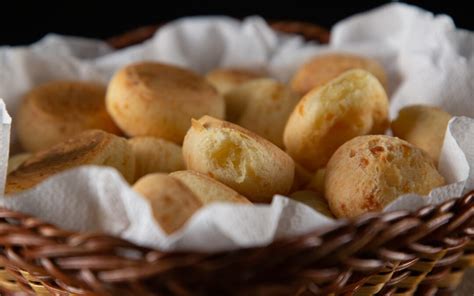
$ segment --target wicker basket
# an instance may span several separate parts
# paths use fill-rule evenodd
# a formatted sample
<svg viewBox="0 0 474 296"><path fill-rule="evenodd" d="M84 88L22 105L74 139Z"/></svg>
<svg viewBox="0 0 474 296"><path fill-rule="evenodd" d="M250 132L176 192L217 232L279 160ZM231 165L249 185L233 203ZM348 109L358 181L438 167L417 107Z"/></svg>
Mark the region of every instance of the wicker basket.
<svg viewBox="0 0 474 296"><path fill-rule="evenodd" d="M267 246L208 254L192 252L168 253L141 247L117 238L101 234L76 233L62 230L27 215L0 208L0 292L5 295L251 295L449 295L461 281L464 271L474 264L474 192L459 198L453 199L438 206L426 207L415 212L399 212L368 214L353 220L339 220L336 226L324 229L318 229L308 234L275 242ZM327 43L329 35L327 31L311 24L292 22L279 22L271 24L277 30L300 34L309 39ZM140 29L109 40L110 44L117 48L140 42L151 36L159 26L153 26Z"/></svg>

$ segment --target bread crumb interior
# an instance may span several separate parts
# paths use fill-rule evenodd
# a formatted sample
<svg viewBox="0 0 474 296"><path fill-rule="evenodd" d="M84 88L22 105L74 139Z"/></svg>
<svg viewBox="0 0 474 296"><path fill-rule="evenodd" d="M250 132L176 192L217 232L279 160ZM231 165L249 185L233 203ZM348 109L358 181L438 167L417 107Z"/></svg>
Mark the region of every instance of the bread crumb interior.
<svg viewBox="0 0 474 296"><path fill-rule="evenodd" d="M252 163L259 160L253 158L259 155L256 149L251 144L249 140L237 132L223 129L225 130L214 131L207 145L209 156L212 162L212 166L217 170L219 170L225 174L227 178L232 180L238 183L242 183L254 170L252 166Z"/></svg>

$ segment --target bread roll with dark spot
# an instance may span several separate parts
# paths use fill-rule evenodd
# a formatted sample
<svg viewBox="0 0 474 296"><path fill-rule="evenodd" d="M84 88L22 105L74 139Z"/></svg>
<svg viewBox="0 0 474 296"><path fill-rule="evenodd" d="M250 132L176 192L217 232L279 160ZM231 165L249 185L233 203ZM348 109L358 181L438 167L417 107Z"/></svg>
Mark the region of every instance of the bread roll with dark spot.
<svg viewBox="0 0 474 296"><path fill-rule="evenodd" d="M35 153L7 176L6 189L6 194L11 194L25 190L30 188L50 177L65 170L84 165L94 165L109 166L118 170L128 182L133 182L134 177L135 161L131 148L125 139L100 130L89 130L57 144L46 150Z"/></svg>
<svg viewBox="0 0 474 296"><path fill-rule="evenodd" d="M427 195L432 189L444 185L444 179L436 169L432 160L424 151L401 139L384 135L371 135L357 137L347 142L338 149L331 158L326 168L325 189L325 194L332 212L338 217L354 217L367 212L380 211L400 195L411 193L422 195Z"/></svg>

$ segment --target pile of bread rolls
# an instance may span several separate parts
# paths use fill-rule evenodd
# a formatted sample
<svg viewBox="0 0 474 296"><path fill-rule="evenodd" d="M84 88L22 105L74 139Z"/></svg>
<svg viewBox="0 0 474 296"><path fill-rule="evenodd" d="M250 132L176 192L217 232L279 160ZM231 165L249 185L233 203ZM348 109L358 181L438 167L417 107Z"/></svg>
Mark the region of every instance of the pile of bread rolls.
<svg viewBox="0 0 474 296"><path fill-rule="evenodd" d="M265 73L241 69L215 69L204 77L184 68L156 62L142 62L129 65L117 71L107 86L85 81L53 81L34 88L25 95L14 122L24 152L10 158L6 188L6 193L13 194L32 187L54 174L76 166L88 164L114 167L150 204L155 219L166 233L171 233L181 228L197 209L212 202L227 202L243 204L270 203L274 194L282 194L299 201L330 217L352 217L370 211L379 211L398 196L407 193L425 194L445 183L436 166L446 128L451 115L435 107L418 105L404 108L390 125L388 114L389 102L386 91L387 84L384 70L376 61L354 55L339 53L316 56L300 68L288 85L268 77ZM395 137L385 135L390 126Z"/></svg>

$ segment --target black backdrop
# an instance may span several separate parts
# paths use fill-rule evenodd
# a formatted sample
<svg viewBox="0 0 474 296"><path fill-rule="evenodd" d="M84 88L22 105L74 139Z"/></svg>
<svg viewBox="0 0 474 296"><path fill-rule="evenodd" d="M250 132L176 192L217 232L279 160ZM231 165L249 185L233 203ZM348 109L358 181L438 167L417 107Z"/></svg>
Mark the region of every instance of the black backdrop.
<svg viewBox="0 0 474 296"><path fill-rule="evenodd" d="M391 1L343 1L331 0L319 1L315 0L307 1L288 0L284 1L257 1L230 0L210 1L181 1L177 0L145 1L136 1L132 0L108 2L98 1L63 1L59 3L51 3L39 0L31 3L17 0L0 0L0 45L7 45L26 44L36 41L49 32L97 38L106 38L143 25L154 24L184 16L222 14L240 17L257 14L270 19L296 19L314 22L329 28L340 19L384 4ZM422 7L436 13L442 13L450 15L459 27L474 30L474 19L467 4L457 3L450 1L430 1L402 1Z"/></svg>

